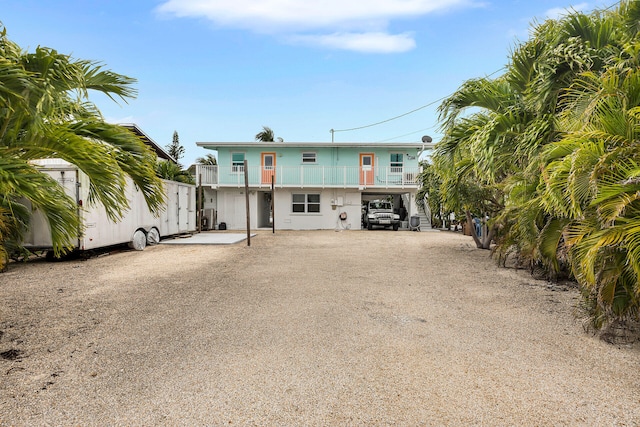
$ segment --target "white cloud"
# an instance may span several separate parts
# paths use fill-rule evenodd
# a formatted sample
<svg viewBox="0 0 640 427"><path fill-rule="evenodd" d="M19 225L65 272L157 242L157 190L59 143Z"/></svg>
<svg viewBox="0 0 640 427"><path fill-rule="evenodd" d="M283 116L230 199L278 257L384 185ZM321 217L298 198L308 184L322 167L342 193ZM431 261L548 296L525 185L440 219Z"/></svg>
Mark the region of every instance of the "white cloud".
<svg viewBox="0 0 640 427"><path fill-rule="evenodd" d="M319 1L299 0L169 0L159 7L160 12L172 14L181 17L204 17L221 25L239 26L247 28L292 26L299 29L324 28L329 26L356 25L362 21L379 20L388 20L393 18L417 16L469 3L468 0L330 0Z"/></svg>
<svg viewBox="0 0 640 427"><path fill-rule="evenodd" d="M554 8L550 9L545 12L545 17L549 19L558 19L570 14L573 12L578 12L586 10L589 6L588 3L582 3L568 7L560 8L562 7Z"/></svg>
<svg viewBox="0 0 640 427"><path fill-rule="evenodd" d="M415 42L409 33L391 34L386 31L391 20L414 17L458 7L480 5L479 0L326 0L322 1L300 0L167 0L157 8L158 13L179 17L205 18L222 27L247 29L259 33L294 35L291 39L322 46L368 52L402 52L415 48ZM371 44L377 42L382 44L377 48Z"/></svg>
<svg viewBox="0 0 640 427"><path fill-rule="evenodd" d="M415 41L410 34L407 33L394 35L382 32L375 32L371 33L336 33L325 35L295 36L290 39L294 42L320 46L334 49L338 49L354 51L366 53L394 53L405 52L413 49L416 45Z"/></svg>

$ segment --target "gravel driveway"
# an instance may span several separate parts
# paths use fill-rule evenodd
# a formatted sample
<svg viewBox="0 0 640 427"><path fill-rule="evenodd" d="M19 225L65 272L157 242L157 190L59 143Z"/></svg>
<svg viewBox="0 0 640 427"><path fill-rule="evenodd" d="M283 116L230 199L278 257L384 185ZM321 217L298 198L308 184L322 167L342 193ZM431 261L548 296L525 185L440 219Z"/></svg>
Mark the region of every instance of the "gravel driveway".
<svg viewBox="0 0 640 427"><path fill-rule="evenodd" d="M486 252L475 249L469 237L451 233L371 231L258 232L248 248L245 242L230 246L155 246L140 252L121 252L85 261L14 263L0 279L0 425L421 425L640 425L640 349L638 345L610 345L586 333L574 315L578 292L531 279L526 273L497 268Z"/></svg>

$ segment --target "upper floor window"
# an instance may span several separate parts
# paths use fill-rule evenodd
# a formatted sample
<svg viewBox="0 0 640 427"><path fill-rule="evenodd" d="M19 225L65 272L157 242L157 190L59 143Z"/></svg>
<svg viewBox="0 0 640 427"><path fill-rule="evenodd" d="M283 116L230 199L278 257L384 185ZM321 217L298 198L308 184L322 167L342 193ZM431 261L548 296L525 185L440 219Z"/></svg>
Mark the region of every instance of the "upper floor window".
<svg viewBox="0 0 640 427"><path fill-rule="evenodd" d="M305 164L315 164L317 160L317 157L315 152L303 152L302 155L302 163Z"/></svg>
<svg viewBox="0 0 640 427"><path fill-rule="evenodd" d="M395 173L397 173L402 172L403 166L403 154L401 153L392 153L390 156L390 172Z"/></svg>
<svg viewBox="0 0 640 427"><path fill-rule="evenodd" d="M244 172L244 167L245 153L232 153L232 172Z"/></svg>

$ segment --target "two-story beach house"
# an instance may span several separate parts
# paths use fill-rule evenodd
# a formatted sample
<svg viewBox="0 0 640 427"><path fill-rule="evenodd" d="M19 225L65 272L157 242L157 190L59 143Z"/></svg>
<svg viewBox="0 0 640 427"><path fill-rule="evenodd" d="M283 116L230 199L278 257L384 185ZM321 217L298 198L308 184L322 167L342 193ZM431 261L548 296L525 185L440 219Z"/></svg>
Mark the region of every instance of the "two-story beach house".
<svg viewBox="0 0 640 427"><path fill-rule="evenodd" d="M404 227L411 216L418 213L415 196L418 189L416 178L419 172L419 158L434 146L430 143L336 143L276 142L198 142L197 146L218 151L218 166L196 165L196 182L202 186L205 216L217 227L222 223L230 230L246 228L245 161L247 166L250 221L251 228L265 228L273 226L277 229L307 230L312 229L361 229L362 204L374 199L386 199L392 201L395 213L400 214Z"/></svg>

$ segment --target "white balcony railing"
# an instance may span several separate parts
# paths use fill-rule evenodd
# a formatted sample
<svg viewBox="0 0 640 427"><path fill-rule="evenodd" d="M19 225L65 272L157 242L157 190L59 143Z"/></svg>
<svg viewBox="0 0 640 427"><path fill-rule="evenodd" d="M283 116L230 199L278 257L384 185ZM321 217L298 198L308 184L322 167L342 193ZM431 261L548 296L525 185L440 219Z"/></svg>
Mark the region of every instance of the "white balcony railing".
<svg viewBox="0 0 640 427"><path fill-rule="evenodd" d="M379 167L367 168L343 166L332 167L313 165L302 165L297 167L286 166L267 168L259 166L248 166L248 179L250 187L270 187L272 178L275 186L280 188L285 187L302 188L306 187L323 188L392 188L417 187L416 179L419 172L419 167ZM244 171L242 166L224 166L196 165L196 183L214 187L244 187Z"/></svg>

